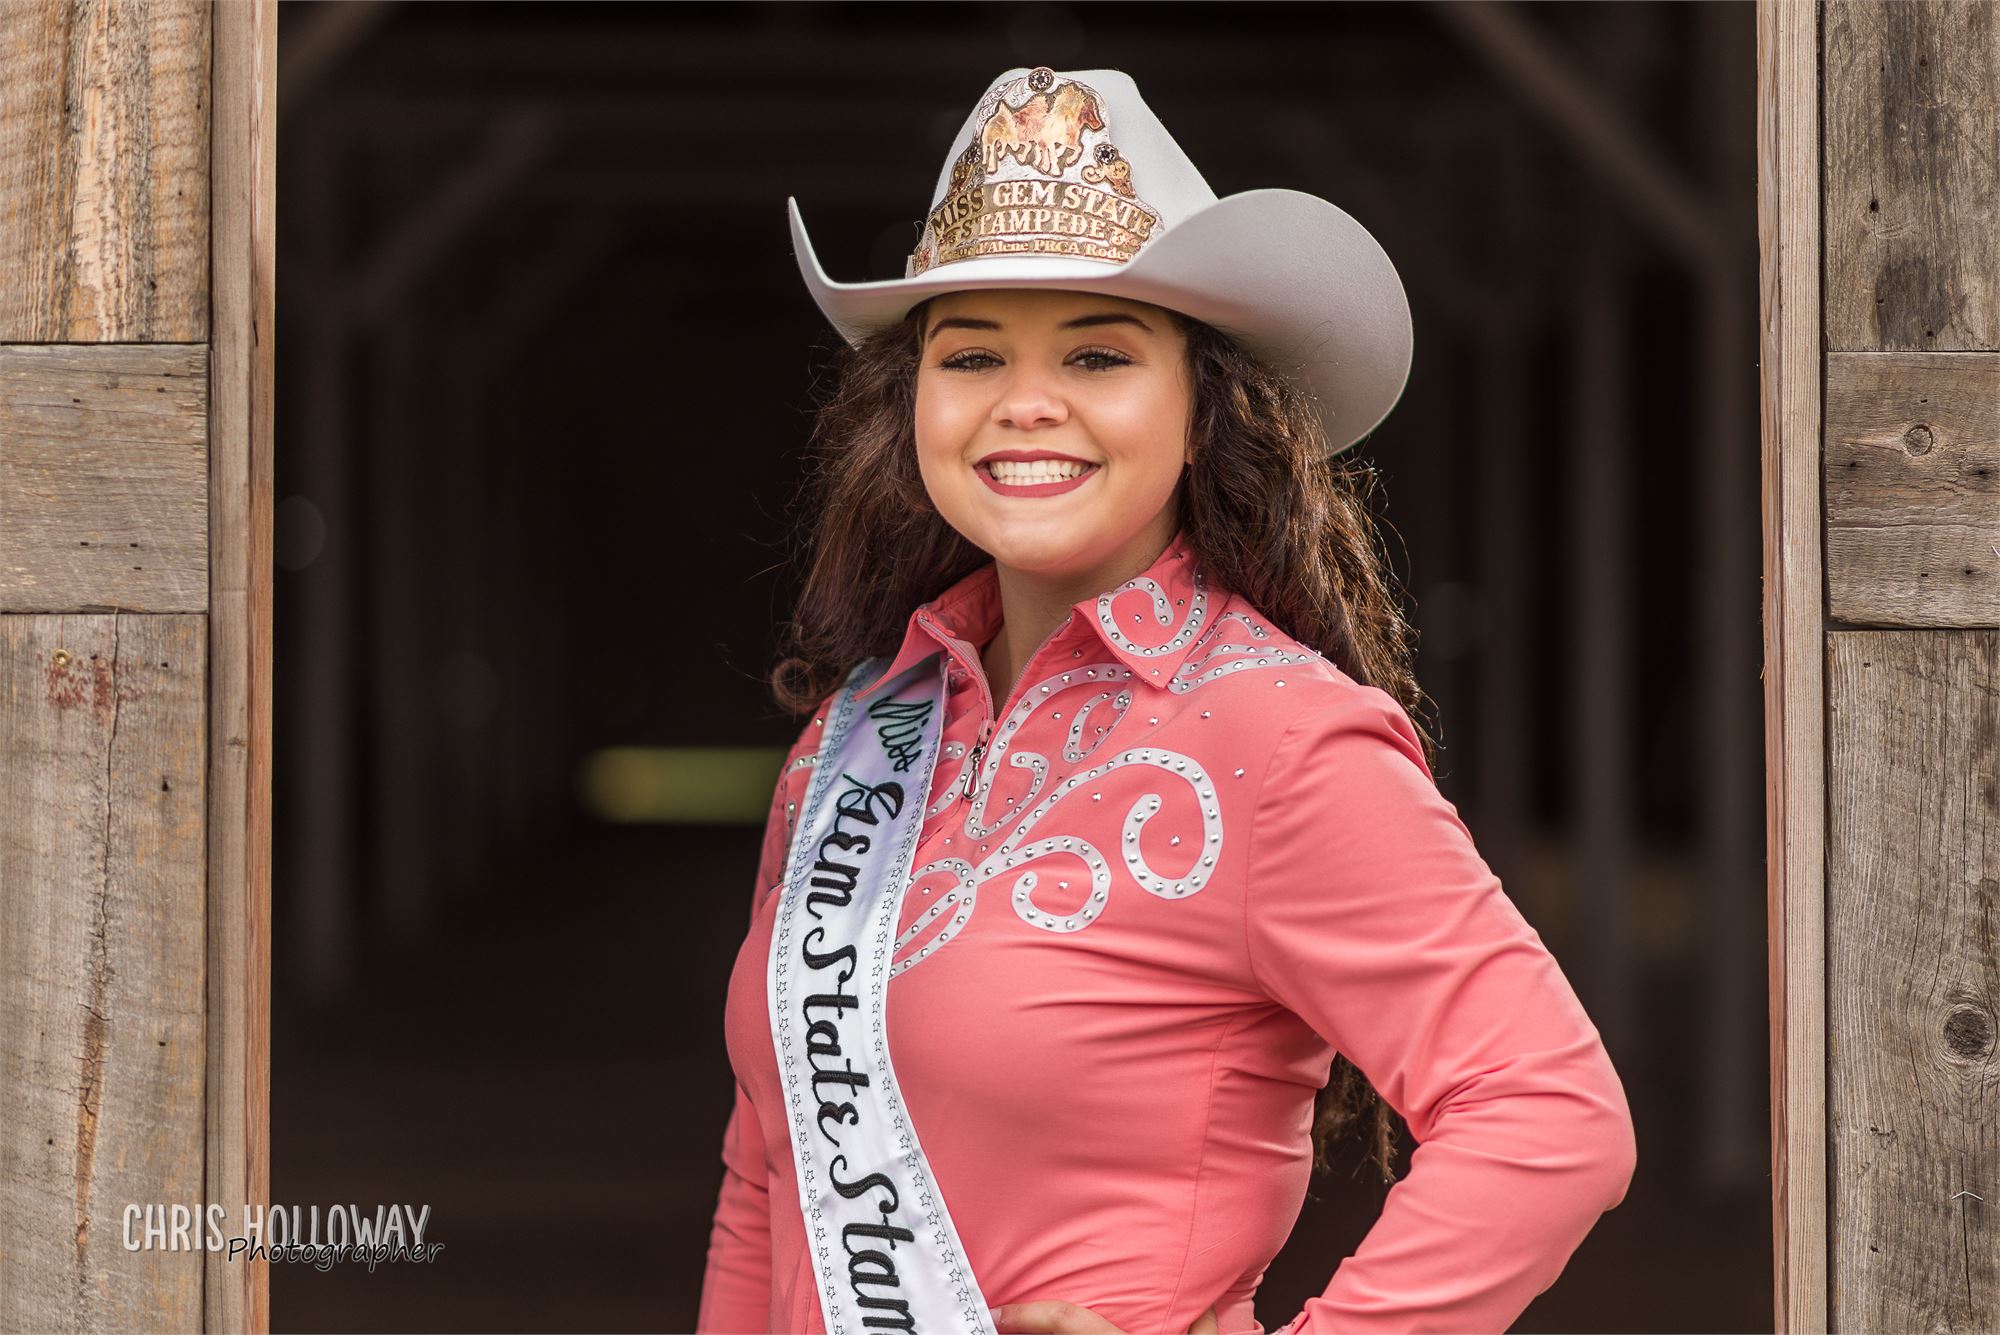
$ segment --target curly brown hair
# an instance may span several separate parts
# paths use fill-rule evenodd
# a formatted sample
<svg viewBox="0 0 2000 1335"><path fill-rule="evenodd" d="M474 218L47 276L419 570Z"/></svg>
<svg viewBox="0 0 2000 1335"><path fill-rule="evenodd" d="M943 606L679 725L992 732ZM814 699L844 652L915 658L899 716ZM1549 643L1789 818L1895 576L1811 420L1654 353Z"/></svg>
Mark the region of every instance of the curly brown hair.
<svg viewBox="0 0 2000 1335"><path fill-rule="evenodd" d="M1379 482L1375 467L1329 452L1318 412L1291 382L1216 327L1167 309L1186 339L1192 391L1189 436L1192 461L1177 486L1181 530L1213 580L1240 595L1284 631L1324 655L1360 683L1382 688L1409 712L1429 763L1435 760L1434 742L1416 716L1426 701L1413 673L1414 633L1403 613L1368 504ZM820 708L860 660L895 652L914 609L991 559L947 524L931 502L919 472L914 437L914 411L925 301L898 323L835 350L835 386L817 414L796 518L804 573L784 652L769 676L775 700L789 715L805 716ZM1398 1117L1358 1069L1336 1053L1329 1080L1316 1098L1312 1132L1315 1170L1330 1169L1329 1142L1365 1125L1368 1154L1385 1182L1393 1181Z"/></svg>

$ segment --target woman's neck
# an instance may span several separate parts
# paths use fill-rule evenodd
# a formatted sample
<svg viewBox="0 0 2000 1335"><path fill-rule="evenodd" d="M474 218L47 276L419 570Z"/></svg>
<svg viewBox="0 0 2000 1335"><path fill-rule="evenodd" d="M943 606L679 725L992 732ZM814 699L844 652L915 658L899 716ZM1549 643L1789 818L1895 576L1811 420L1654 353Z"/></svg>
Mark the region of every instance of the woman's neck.
<svg viewBox="0 0 2000 1335"><path fill-rule="evenodd" d="M1002 617L1001 627L980 655L996 709L1009 696L1032 655L1062 623L1076 603L1097 596L1139 575L1155 562L1171 542L1176 529L1169 523L1161 534L1159 524L1148 528L1111 558L1084 574L1053 579L996 562Z"/></svg>

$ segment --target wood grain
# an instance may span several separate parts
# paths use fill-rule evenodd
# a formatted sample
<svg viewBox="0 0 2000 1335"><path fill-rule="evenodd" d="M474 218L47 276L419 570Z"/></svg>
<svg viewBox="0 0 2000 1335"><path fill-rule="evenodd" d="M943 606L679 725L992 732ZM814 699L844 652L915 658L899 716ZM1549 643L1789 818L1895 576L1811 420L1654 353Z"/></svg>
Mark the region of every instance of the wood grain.
<svg viewBox="0 0 2000 1335"><path fill-rule="evenodd" d="M2000 354L1854 353L1828 356L1826 390L1826 510L1827 578L1830 613L1839 622L1879 626L2000 626Z"/></svg>
<svg viewBox="0 0 2000 1335"><path fill-rule="evenodd" d="M152 0L120 4L107 0L8 0L0 10L0 342L199 342L207 337L210 8L203 0Z"/></svg>
<svg viewBox="0 0 2000 1335"><path fill-rule="evenodd" d="M0 346L0 611L204 611L208 592L207 350L200 345Z"/></svg>
<svg viewBox="0 0 2000 1335"><path fill-rule="evenodd" d="M211 652L208 846L209 1059L207 1070L207 1200L269 1203L270 1084L272 684L277 0L235 0L217 6L213 79L213 265L209 487L212 527L209 618ZM202 1328L208 1332L269 1331L269 1263L209 1254Z"/></svg>
<svg viewBox="0 0 2000 1335"><path fill-rule="evenodd" d="M2000 348L2000 7L1988 0L1835 0L1825 6L1825 285L1827 346L1830 350L1991 351Z"/></svg>
<svg viewBox="0 0 2000 1335"><path fill-rule="evenodd" d="M203 1201L205 618L125 615L0 616L0 1034L0 1330L41 1332L195 1329L200 1321L203 1259L199 1252L125 1249L124 1206Z"/></svg>
<svg viewBox="0 0 2000 1335"><path fill-rule="evenodd" d="M1803 1332L1827 1330L1825 1078L1823 728L1820 431L1820 231L1817 19L1812 0L1764 0L1757 8L1757 129L1760 268L1760 409L1762 438L1763 656L1772 1136L1774 1331Z"/></svg>
<svg viewBox="0 0 2000 1335"><path fill-rule="evenodd" d="M2000 1311L2000 1105L1993 1093L2000 1084L2000 953L1995 934L2000 902L2000 632L1914 631L1836 632L1829 637L1829 805L1828 897L1831 1082L1829 1106L1833 1175L1833 1330L1993 1330Z"/></svg>

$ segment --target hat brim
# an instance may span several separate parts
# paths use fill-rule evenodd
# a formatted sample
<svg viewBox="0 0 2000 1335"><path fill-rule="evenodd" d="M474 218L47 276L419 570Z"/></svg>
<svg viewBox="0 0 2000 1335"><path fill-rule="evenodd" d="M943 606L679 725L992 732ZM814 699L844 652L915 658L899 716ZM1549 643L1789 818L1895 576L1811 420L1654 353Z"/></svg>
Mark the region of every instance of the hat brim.
<svg viewBox="0 0 2000 1335"><path fill-rule="evenodd" d="M1371 432L1400 400L1412 364L1413 330L1407 295L1394 265L1375 238L1345 211L1317 196L1281 187L1232 194L1179 221L1122 264L1068 257L1015 255L956 261L911 278L845 283L830 279L817 259L794 196L787 201L795 257L809 292L836 330L850 343L900 320L920 301L944 292L983 288L1049 288L1097 292L1165 306L1214 325L1314 395L1332 451L1342 451Z"/></svg>

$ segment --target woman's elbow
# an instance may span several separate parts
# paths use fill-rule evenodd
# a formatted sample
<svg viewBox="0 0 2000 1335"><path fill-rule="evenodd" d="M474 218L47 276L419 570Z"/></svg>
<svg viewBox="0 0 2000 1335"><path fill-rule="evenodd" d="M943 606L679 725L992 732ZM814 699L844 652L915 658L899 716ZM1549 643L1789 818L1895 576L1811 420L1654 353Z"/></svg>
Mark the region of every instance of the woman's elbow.
<svg viewBox="0 0 2000 1335"><path fill-rule="evenodd" d="M1594 1173L1603 1201L1602 1210L1607 1211L1621 1204L1626 1196L1636 1171L1637 1150L1634 1124L1630 1114L1621 1101L1616 1111L1606 1117L1599 1152L1593 1157Z"/></svg>
<svg viewBox="0 0 2000 1335"><path fill-rule="evenodd" d="M1570 1115L1562 1119L1559 1131L1552 1122L1551 1131L1565 1148L1562 1157L1570 1178L1569 1195L1592 1219L1624 1202L1636 1171L1637 1145L1633 1119L1622 1088L1614 1081L1573 1086L1568 1092Z"/></svg>

